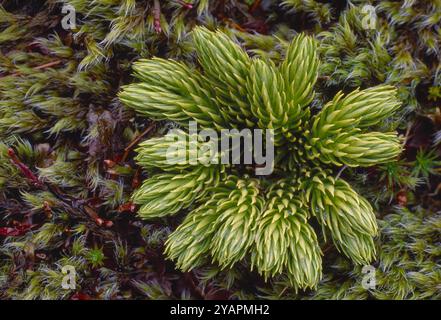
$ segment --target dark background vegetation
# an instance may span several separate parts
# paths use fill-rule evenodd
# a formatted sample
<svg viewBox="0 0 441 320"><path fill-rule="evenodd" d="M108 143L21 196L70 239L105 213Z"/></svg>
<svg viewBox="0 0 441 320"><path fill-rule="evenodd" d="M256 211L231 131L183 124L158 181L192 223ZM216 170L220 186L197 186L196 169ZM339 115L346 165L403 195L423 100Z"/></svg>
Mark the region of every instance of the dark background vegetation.
<svg viewBox="0 0 441 320"><path fill-rule="evenodd" d="M37 1L3 0L0 7L0 299L156 299L317 298L380 299L441 298L441 236L440 195L441 189L439 151L441 140L441 94L440 41L441 1L276 1L188 1L117 0L109 1ZM296 292L280 280L267 282L241 265L222 271L212 264L186 274L176 271L172 262L164 260L163 240L180 222L181 217L145 222L136 217L136 206L130 203L130 195L147 176L135 165L133 149L139 141L163 132L169 123L155 123L137 116L121 104L116 97L121 85L131 82L131 63L140 57L158 56L194 62L191 39L188 35L194 25L222 28L236 37L251 54L280 60L285 42L301 30L318 38L322 64L315 104L317 108L337 92L384 83L397 86L403 106L399 114L384 125L399 130L405 144L404 152L396 162L367 169L346 170L342 173L375 207L382 234L378 239L377 278L377 289L366 290L361 287L362 271L338 254L332 245L325 246L324 277L316 291ZM78 272L76 290L66 290L61 287L63 265L73 265ZM63 30L61 8L66 3L73 5L77 12L76 30ZM362 9L367 3L375 6L377 21L375 29L366 31L361 24L364 15Z"/></svg>

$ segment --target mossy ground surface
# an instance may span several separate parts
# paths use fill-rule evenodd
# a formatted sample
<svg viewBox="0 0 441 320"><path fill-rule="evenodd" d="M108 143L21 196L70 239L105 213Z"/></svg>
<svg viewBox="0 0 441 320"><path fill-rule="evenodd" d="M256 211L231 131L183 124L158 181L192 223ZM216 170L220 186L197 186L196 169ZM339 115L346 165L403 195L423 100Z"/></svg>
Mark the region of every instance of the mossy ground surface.
<svg viewBox="0 0 441 320"><path fill-rule="evenodd" d="M265 0L259 1L154 1L150 0L80 1L37 1L5 0L0 2L0 299L225 299L248 298L305 299L441 299L441 180L440 176L441 110L441 51L441 1L290 1ZM137 207L130 202L130 196L149 175L136 165L134 148L144 139L162 134L174 124L141 118L116 98L121 86L133 82L131 66L136 59L156 56L196 64L193 44L189 32L197 25L218 28L237 38L250 55L280 62L287 44L296 33L303 32L318 38L321 65L314 105L317 109L341 90L345 92L382 84L396 86L403 106L394 118L382 124L384 128L396 129L404 139L405 149L397 161L364 169L345 169L340 174L374 205L381 234L376 240L378 258L372 264L377 270L376 288L367 290L362 286L363 272L340 254L330 242L322 244L324 276L317 290L294 291L283 276L267 282L255 272L248 272L249 263L245 261L228 270L221 270L215 265L208 265L188 273L177 272L174 263L164 258L164 241L183 219L182 215L145 222L136 216ZM70 31L62 28L62 6L69 4L76 10L76 27ZM65 265L74 266L77 273L75 289L62 289ZM371 30L363 25L369 8L374 8L375 24Z"/></svg>

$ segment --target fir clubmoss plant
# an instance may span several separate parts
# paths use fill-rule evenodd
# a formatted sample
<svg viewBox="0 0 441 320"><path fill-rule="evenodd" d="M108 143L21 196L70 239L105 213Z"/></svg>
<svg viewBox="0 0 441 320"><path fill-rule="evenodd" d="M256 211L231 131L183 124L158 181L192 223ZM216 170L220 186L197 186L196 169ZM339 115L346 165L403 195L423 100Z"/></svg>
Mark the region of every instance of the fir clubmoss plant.
<svg viewBox="0 0 441 320"><path fill-rule="evenodd" d="M297 35L288 48L285 59L280 65L249 56L237 43L221 32L212 32L200 26L192 34L202 72L181 62L160 59L140 60L134 64L135 75L141 82L126 86L120 94L120 100L140 113L157 120L172 120L186 127L189 120L196 120L202 127L218 129L231 127L273 129L276 148L275 173L262 179L253 178L250 170L227 165L193 165L167 166L165 153L173 143L166 137L150 139L140 145L137 161L147 169L162 169L172 172L154 174L133 195L134 202L141 205L138 215L149 219L174 214L181 209L193 208L183 222L169 237L166 243L166 253L183 271L196 268L206 261L208 256L223 268L230 267L247 257L251 258L251 266L266 278L280 274L286 274L294 288L315 287L321 277L321 252L316 232L307 221L314 217L322 227L324 237L329 232L338 249L358 264L368 263L375 257L373 238L377 233L377 225L371 205L346 182L335 174L333 168L344 166L365 167L393 160L400 152L401 146L396 133L367 132L368 128L390 116L400 105L395 96L395 88L384 85L352 92L346 95L340 92L317 113L310 107L314 94L313 88L318 76L319 63L314 39L303 34Z"/></svg>
<svg viewBox="0 0 441 320"><path fill-rule="evenodd" d="M203 0L47 0L43 1L1 0L0 15L0 299L304 299L440 299L441 260L440 255L440 191L441 100L440 27L441 0L380 1L376 0L326 1L318 0L213 1ZM161 110L151 118L167 120L154 123L125 107L114 96L128 80L132 61L154 56L188 62L191 66L154 59L153 64L163 61L161 73L168 68L167 79L147 80L144 87L156 89L185 108L189 118L197 117L200 128L263 128L271 120L276 133L276 164L273 175L254 177L252 166L171 164L164 155L171 143L159 137L177 125ZM397 130L405 135L405 151L394 161L367 168L335 166L317 145L312 152L323 154L313 162L299 142L309 146L308 132L323 106L341 89L344 93L385 84L395 87L403 107L378 125L363 127L363 132ZM376 259L368 264L376 268L376 288L365 289L363 265L356 265L327 240L348 242L350 230L346 227L339 237L319 225L329 213L340 212L339 219L348 216L341 210L311 212L312 202L306 201L302 181L308 180L308 175L340 189L329 196L334 208L351 207L346 193L345 181L375 208L380 237L376 237ZM316 37L320 63L313 101L305 105L301 123L293 107L287 119L280 117L286 108L265 110L260 107L262 75L282 67L291 38L300 31ZM245 70L222 68L222 78L206 81L207 72L196 65L191 31L196 24L223 29L227 35L235 35L253 59L242 54ZM322 250L323 277L315 290L300 291L291 285L310 281L320 273L320 257L301 258L305 251L318 253ZM241 79L226 87L243 90L233 96L245 97L243 105L224 104L231 90L219 90L232 73ZM76 289L65 290L61 285L65 265L76 268ZM269 74L265 91L287 95L280 76ZM64 5L74 6L76 28L63 27ZM205 143L198 143L197 152L189 148L184 156L202 162L206 156ZM363 26L367 3L375 8L375 29ZM145 222L135 215L136 206L129 201L134 189L144 217L161 217ZM165 241L169 239L168 254L183 270L194 268L185 275L164 260ZM162 104L168 110L175 110L182 134L191 136L178 109ZM144 175L134 162L133 147L146 138L136 160L147 171ZM216 45L214 51L221 66L227 65L223 49ZM253 76L246 66L258 56L262 61L253 66ZM308 241L315 235L320 248L316 250ZM139 188L139 181L148 177L146 188ZM385 217L392 205L400 208ZM178 82L183 71L187 81ZM199 100L195 107L188 97Z"/></svg>

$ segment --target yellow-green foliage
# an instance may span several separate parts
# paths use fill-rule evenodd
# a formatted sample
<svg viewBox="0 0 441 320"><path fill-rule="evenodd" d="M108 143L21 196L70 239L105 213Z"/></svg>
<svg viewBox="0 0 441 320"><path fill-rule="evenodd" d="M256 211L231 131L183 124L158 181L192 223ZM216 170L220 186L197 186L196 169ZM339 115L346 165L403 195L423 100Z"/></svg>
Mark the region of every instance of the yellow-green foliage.
<svg viewBox="0 0 441 320"><path fill-rule="evenodd" d="M297 35L288 47L284 61L279 65L267 60L249 57L239 44L220 31L214 32L198 26L192 33L202 71L194 70L182 63L163 59L141 60L134 64L135 75L141 82L125 86L119 95L121 101L138 112L156 120L171 119L185 126L189 120L197 120L204 128L274 128L276 147L275 173L262 179L254 179L249 172L244 175L231 166L186 164L173 167L167 164L165 153L170 142L167 136L142 143L138 150L137 162L148 169L163 169L171 173L152 175L133 195L134 202L140 204L139 216L150 219L177 213L180 209L193 207L181 226L171 234L167 242L166 252L182 270L191 270L210 260L227 269L251 254L251 266L266 277L286 274L294 288L316 287L321 277L321 252L316 231L307 223L310 218L316 219L323 228L324 236L329 232L338 249L358 264L368 263L375 257L373 238L378 233L374 212L369 202L355 191L341 178L334 178L333 166L369 166L394 160L401 151L401 144L395 132L368 132L369 127L392 115L400 107L394 87L382 85L345 94L339 93L317 113L310 107L318 74L319 64L315 40L303 34ZM219 175L225 171L229 176Z"/></svg>

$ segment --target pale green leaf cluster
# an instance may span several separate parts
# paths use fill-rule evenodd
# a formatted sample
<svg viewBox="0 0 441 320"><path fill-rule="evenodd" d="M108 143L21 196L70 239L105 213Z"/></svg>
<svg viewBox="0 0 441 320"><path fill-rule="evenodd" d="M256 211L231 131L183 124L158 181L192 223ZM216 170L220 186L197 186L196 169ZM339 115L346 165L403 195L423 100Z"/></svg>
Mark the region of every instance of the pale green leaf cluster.
<svg viewBox="0 0 441 320"><path fill-rule="evenodd" d="M211 151L217 147L216 141L201 142L196 134L194 134L194 148L187 148L188 142L191 136L184 131L176 128L175 131L167 133L165 136L152 138L141 142L136 150L138 154L135 158L138 164L146 168L153 169L159 169L165 171L179 171L187 169L199 164L210 163L210 161L215 161L220 162L219 158L220 153ZM193 159L191 163L187 159Z"/></svg>
<svg viewBox="0 0 441 320"><path fill-rule="evenodd" d="M377 235L377 227L375 215L371 206L367 200L359 195L352 189L348 183L341 179L334 179L332 176L316 175L306 187L305 195L311 204L311 208L320 224L331 232L332 238L338 249L351 258L355 262L359 264L369 263L375 256L375 249L373 241L373 237Z"/></svg>
<svg viewBox="0 0 441 320"><path fill-rule="evenodd" d="M284 180L276 184L272 185L267 195L267 204L257 225L256 238L256 248L252 253L252 263L265 278L288 271L290 282L293 287L312 287L320 280L322 267L321 262L321 252L315 231L308 223L309 212L300 198L298 190Z"/></svg>
<svg viewBox="0 0 441 320"><path fill-rule="evenodd" d="M187 208L191 210L183 222L169 237L166 247L166 255L175 261L181 270L191 270L210 260L226 269L241 261L249 261L250 266L266 278L278 275L285 275L293 288L314 288L321 278L321 252L319 238L309 219L315 219L323 228L323 238L330 236L338 249L356 264L369 263L375 256L373 239L377 234L375 215L370 204L340 177L335 178L335 166L365 167L394 160L401 151L401 142L396 132L369 132L370 127L376 125L394 113L400 105L393 87L384 85L352 92L346 95L338 93L335 98L317 111L310 106L314 98L314 85L318 77L319 64L315 40L303 34L296 36L288 47L285 58L280 64L248 55L238 42L220 31L213 32L203 27L196 27L192 35L201 69L191 68L180 62L158 59L142 60L134 64L135 75L141 82L125 86L119 96L124 103L135 110L156 120L170 119L181 124L184 137L189 138L186 128L188 121L195 120L203 126L217 130L224 128L246 128L275 129L276 160L274 175L254 179L252 168L229 165L186 163L189 155L205 156L201 141L178 156L181 161L171 164L166 159L172 145L168 135L143 142L138 149L137 162L153 174L133 196L135 202L141 205L139 215L146 218L163 217ZM154 173L161 169L168 173Z"/></svg>
<svg viewBox="0 0 441 320"><path fill-rule="evenodd" d="M134 202L142 205L138 212L141 217L146 218L159 217L177 213L179 210L187 208L196 200L204 197L208 191L207 187L215 186L219 183L222 173L218 167L210 167L198 166L195 170L178 174L171 173L159 174L152 177L144 182L140 189L136 190L133 196Z"/></svg>

